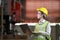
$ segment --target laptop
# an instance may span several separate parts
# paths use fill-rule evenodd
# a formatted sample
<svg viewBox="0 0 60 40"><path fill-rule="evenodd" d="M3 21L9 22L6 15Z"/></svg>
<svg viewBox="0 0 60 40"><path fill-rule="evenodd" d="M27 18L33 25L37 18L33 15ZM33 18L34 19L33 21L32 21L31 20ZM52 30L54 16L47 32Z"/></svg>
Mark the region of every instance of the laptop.
<svg viewBox="0 0 60 40"><path fill-rule="evenodd" d="M21 25L20 26L21 30L22 28L23 33L28 33L26 32L32 33L32 32L29 27L28 24L23 24Z"/></svg>

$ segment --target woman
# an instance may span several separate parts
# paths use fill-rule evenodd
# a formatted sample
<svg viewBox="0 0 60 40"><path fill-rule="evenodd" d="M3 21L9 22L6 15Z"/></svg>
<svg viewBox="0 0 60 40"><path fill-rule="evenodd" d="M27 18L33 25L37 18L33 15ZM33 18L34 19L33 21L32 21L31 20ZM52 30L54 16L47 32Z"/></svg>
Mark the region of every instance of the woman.
<svg viewBox="0 0 60 40"><path fill-rule="evenodd" d="M51 29L50 24L46 19L47 14L48 16L48 12L46 8L42 7L43 8L37 8L37 17L39 20L39 21L36 25L36 26L34 30L35 35L34 40L51 40L50 33L51 35Z"/></svg>

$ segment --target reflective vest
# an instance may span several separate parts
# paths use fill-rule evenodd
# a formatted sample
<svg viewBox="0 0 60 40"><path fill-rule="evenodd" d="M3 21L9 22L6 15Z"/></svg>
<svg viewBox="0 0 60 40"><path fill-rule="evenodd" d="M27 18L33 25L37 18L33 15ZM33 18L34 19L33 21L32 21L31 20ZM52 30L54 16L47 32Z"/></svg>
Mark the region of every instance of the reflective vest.
<svg viewBox="0 0 60 40"><path fill-rule="evenodd" d="M41 31L46 32L46 28L49 22L47 21L43 22L45 23L39 24L37 22L34 32L40 33L39 32ZM45 36L39 34L35 34L34 36L34 40L46 40L46 37L47 37L48 40L51 40L50 34L49 36Z"/></svg>

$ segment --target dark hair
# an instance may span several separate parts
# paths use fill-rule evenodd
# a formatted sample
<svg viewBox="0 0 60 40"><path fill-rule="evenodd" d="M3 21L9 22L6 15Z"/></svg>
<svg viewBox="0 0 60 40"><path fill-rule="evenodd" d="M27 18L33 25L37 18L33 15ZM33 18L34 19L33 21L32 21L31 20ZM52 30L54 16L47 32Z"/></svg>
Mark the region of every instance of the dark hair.
<svg viewBox="0 0 60 40"><path fill-rule="evenodd" d="M47 20L46 15L41 11L40 11L43 16L43 18Z"/></svg>

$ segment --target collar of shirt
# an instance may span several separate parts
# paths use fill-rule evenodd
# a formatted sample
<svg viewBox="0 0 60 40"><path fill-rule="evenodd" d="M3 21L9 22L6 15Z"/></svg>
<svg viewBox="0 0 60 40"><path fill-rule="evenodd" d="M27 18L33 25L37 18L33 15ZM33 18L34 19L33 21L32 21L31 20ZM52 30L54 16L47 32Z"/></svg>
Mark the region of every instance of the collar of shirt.
<svg viewBox="0 0 60 40"><path fill-rule="evenodd" d="M41 21L40 19L38 23L41 24L45 22L47 20L43 19Z"/></svg>

